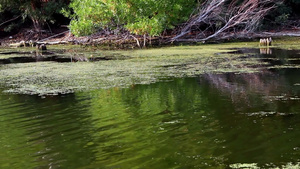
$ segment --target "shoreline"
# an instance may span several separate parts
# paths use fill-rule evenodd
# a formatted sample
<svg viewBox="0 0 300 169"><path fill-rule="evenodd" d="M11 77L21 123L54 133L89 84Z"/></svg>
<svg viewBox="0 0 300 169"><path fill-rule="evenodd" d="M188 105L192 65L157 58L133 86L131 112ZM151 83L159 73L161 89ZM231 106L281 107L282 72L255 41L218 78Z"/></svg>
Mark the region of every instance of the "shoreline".
<svg viewBox="0 0 300 169"><path fill-rule="evenodd" d="M130 49L154 47L160 47L169 46L198 44L205 43L211 44L214 43L219 43L249 41L255 41L259 42L260 38L272 37L272 38L295 37L300 37L300 28L296 28L291 30L271 31L268 32L266 31L244 34L236 34L232 33L227 35L225 35L218 39L214 39L209 41L204 41L200 42L195 40L192 36L186 39L179 41L171 41L173 36L145 37L140 35L136 36L126 33L118 35L110 34L104 34L101 32L88 36L75 37L75 36L71 34L69 30L62 30L55 33L50 33L45 31L36 33L32 33L28 34L29 30L24 30L12 36L6 37L0 39L0 47L10 47L10 45L32 41L37 44L52 45L73 45L94 46L101 47L109 49ZM19 47L18 45L15 46Z"/></svg>

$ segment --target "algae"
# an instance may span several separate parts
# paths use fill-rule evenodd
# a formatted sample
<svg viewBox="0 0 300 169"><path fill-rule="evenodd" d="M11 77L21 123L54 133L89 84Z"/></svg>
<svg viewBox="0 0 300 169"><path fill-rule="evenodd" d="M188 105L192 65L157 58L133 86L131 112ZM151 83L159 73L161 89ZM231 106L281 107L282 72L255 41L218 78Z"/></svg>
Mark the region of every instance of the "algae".
<svg viewBox="0 0 300 169"><path fill-rule="evenodd" d="M300 50L300 37L290 37L286 36L288 37L281 37L274 39L273 46L277 48L285 49L290 50Z"/></svg>
<svg viewBox="0 0 300 169"><path fill-rule="evenodd" d="M48 49L48 55L41 55L45 57L56 55L55 56L63 58L89 58L83 62L71 62L61 63L50 61L25 63L5 64L0 64L0 76L1 80L0 85L4 88L4 92L22 94L53 95L71 93L77 91L81 91L92 90L101 88L122 87L127 87L133 84L147 84L169 79L180 77L192 77L207 73L223 73L227 72L240 73L249 73L258 72L263 69L284 68L295 67L295 65L281 65L277 66L271 65L259 57L255 57L254 52L242 53L235 52L236 48L247 47L254 48L257 53L259 53L259 47L257 42L242 42L236 43L215 44L192 46L183 46L156 48L139 50L116 50L112 51L106 50L99 50L93 47L87 48L76 46L50 46ZM5 55L4 52L22 52L28 54L28 57L36 57L36 52L30 52L30 49L6 49L0 48L0 58L4 58L15 57L15 55ZM96 58L104 58L103 60Z"/></svg>
<svg viewBox="0 0 300 169"><path fill-rule="evenodd" d="M254 169L265 168L276 169L280 168L285 169L296 169L300 167L300 163L299 162L294 164L295 163L288 162L290 163L283 164L280 166L275 166L275 165L271 163L272 164L268 164L262 165L265 167L259 167L257 163L241 163L231 164L229 167L233 169L244 169L242 168L249 169Z"/></svg>

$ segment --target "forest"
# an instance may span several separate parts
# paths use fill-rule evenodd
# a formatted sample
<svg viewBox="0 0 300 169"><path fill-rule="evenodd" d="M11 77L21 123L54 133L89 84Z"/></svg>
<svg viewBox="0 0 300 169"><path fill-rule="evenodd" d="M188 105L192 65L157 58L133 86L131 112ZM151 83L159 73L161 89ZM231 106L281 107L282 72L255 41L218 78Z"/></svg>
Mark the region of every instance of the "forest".
<svg viewBox="0 0 300 169"><path fill-rule="evenodd" d="M63 26L68 28L75 37L98 35L109 36L113 35L124 38L129 37L134 38L139 37L144 39L144 45L146 39L158 37L162 37L166 38L168 42L179 41L190 41L201 42L213 39L225 39L249 37L251 33L266 31L271 31L275 32L288 29L291 30L300 28L300 14L299 10L300 4L300 0L268 0L264 1L254 0L0 0L0 37L3 38L14 35L20 32L30 32L30 35L43 34L52 35Z"/></svg>

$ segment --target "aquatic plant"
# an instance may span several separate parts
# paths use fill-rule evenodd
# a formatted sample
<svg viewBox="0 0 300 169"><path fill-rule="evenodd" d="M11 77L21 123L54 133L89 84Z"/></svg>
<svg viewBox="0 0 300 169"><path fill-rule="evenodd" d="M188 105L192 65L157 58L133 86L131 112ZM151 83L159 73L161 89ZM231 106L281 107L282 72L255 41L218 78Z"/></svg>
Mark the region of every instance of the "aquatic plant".
<svg viewBox="0 0 300 169"><path fill-rule="evenodd" d="M60 63L52 61L48 62L37 62L0 65L0 76L1 80L0 85L5 88L4 92L10 93L48 95L53 95L69 93L76 91L81 91L92 90L101 88L122 87L126 87L133 84L147 84L176 77L192 77L207 73L222 73L226 72L243 73L249 73L256 72L266 68L285 68L291 65L286 65L274 66L249 53L234 54L232 47L256 47L259 54L259 51L257 42L243 42L241 43L228 43L220 45L181 46L173 47L168 47L156 49L134 50L124 50L106 51L93 48L88 49L77 46L65 46L65 49L61 48L56 48L56 46L49 47L48 54L43 57L49 57L54 55L60 58L85 57L89 62L72 62ZM0 54L0 59L14 57L17 54L7 55ZM11 49L0 49L0 53L12 51ZM22 51L27 54L22 56L34 57L27 51Z"/></svg>

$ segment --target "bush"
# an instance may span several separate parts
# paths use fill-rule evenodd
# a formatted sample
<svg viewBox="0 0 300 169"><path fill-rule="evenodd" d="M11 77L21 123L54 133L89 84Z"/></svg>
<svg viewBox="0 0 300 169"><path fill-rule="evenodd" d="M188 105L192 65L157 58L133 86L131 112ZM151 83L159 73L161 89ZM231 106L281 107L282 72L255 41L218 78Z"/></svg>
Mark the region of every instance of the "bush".
<svg viewBox="0 0 300 169"><path fill-rule="evenodd" d="M119 29L124 28L132 33L140 35L147 34L151 36L158 35L166 29L171 29L175 26L183 21L186 21L196 5L195 0L104 0L75 0L70 4L70 8L73 12L67 10L63 10L64 14L72 19L70 26L71 32L77 36L90 34L100 29Z"/></svg>
<svg viewBox="0 0 300 169"><path fill-rule="evenodd" d="M60 13L61 9L66 6L68 5L68 0L50 0L46 1L38 0L21 0L23 1L15 0L1 0L0 3L0 14L1 18L8 20L12 18L7 18L4 16L8 13L12 15L12 16L17 15L21 15L23 19L23 21L27 19L31 20L33 24L35 29L38 31L42 28L44 24L49 23L47 22L54 23L56 19L52 16L56 13ZM20 22L16 23L10 23L13 25L5 25L7 30L11 30L11 27L15 24L20 24Z"/></svg>
<svg viewBox="0 0 300 169"><path fill-rule="evenodd" d="M283 2L279 2L277 5L277 6L272 12L268 14L262 26L264 28L269 28L273 29L275 25L275 27L279 25L284 25L289 26L287 25L286 25L289 20L295 18L299 18L300 16L300 10L299 12L300 4L300 0L286 0Z"/></svg>

